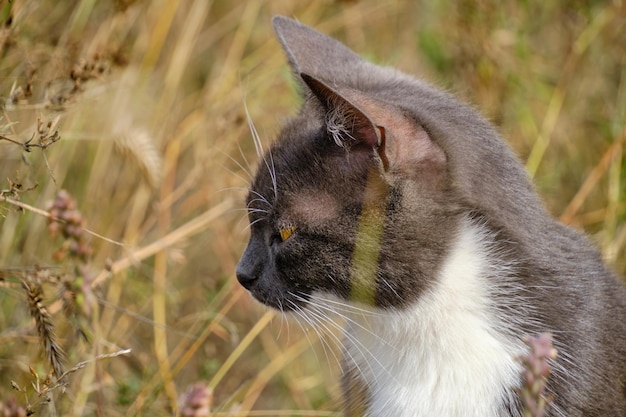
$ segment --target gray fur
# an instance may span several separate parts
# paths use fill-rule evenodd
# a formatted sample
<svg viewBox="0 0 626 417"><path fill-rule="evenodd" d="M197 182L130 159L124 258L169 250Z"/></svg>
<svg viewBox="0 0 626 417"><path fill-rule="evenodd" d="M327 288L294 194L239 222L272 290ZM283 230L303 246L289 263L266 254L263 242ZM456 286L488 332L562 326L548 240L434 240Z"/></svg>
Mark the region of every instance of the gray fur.
<svg viewBox="0 0 626 417"><path fill-rule="evenodd" d="M368 206L371 178L375 178L374 194L382 203L383 234L377 265L374 306L383 309L402 309L419 301L420 295L432 285L462 219L471 216L498 236L499 253L516 266L511 287L533 303L531 307L520 305L517 314L507 301L499 311L505 321L514 323L518 337L543 331L552 331L559 354L549 388L556 401L548 416L556 416L556 409L568 416L626 416L626 298L623 287L603 263L600 254L583 235L555 221L544 208L517 157L499 137L495 130L473 109L456 101L449 95L397 71L367 63L342 44L290 19L278 16L272 21L306 99L299 114L285 127L267 155L273 164L261 164L248 196L252 238L237 268L238 278L260 302L286 310L302 309L313 292L327 292L347 301L354 292L350 268L361 215ZM401 146L393 137L393 127L380 124L366 109L369 105L408 119L427 133L426 152L408 158L405 151L394 156L392 150ZM324 193L340 207L331 219L310 224L291 206L301 193ZM295 236L281 243L276 234L281 224L297 225ZM511 415L518 415L519 402L510 403ZM407 176L406 165L416 166ZM500 285L494 277L494 289ZM500 302L494 299L495 310Z"/></svg>

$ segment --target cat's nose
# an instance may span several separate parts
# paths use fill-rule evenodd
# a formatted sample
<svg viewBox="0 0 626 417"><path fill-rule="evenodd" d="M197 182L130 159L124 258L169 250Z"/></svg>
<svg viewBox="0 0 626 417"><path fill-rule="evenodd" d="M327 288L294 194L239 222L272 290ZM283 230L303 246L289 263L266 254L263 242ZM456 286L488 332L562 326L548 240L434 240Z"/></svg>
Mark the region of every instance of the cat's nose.
<svg viewBox="0 0 626 417"><path fill-rule="evenodd" d="M264 246L263 241L252 236L243 254L236 267L236 275L239 282L242 286L248 290L251 290L261 275L263 266L263 250Z"/></svg>
<svg viewBox="0 0 626 417"><path fill-rule="evenodd" d="M253 286L256 280L257 280L256 275L246 270L239 265L238 264L236 271L236 275L239 282L243 287L250 291Z"/></svg>

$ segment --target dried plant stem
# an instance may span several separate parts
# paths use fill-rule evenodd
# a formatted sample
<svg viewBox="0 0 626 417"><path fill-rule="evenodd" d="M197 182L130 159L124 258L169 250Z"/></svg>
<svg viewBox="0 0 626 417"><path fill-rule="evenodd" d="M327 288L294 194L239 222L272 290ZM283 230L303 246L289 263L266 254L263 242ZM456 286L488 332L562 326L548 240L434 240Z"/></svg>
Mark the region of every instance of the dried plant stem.
<svg viewBox="0 0 626 417"><path fill-rule="evenodd" d="M99 308L94 308L91 319L91 326L95 342L92 347L93 357L97 357L99 354L101 336L100 325L100 312ZM93 388L88 389L81 389L76 395L72 407L72 415L78 416L83 415L89 397L93 390ZM80 386L85 387L92 387L95 385L94 381L96 378L96 362L89 362L84 366L85 370L82 372L82 376Z"/></svg>
<svg viewBox="0 0 626 417"><path fill-rule="evenodd" d="M219 310L215 317L204 329L201 335L196 339L191 347L185 351L184 355L178 361L176 352L181 350L179 345L174 351L170 360L176 363L172 372L174 376L184 367L195 353L203 344L210 335L219 327L221 322L239 299L243 291L238 287L229 298L227 303ZM161 382L159 374L155 374L149 383L145 384L135 400L127 410L128 415L133 415L138 414L143 407L147 398L156 388Z"/></svg>
<svg viewBox="0 0 626 417"><path fill-rule="evenodd" d="M248 389L244 399L238 410L241 414L236 415L249 416L250 410L253 406L264 388L269 382L274 375L278 373L310 347L310 342L308 338L303 338L288 348L280 354L274 357L270 363L259 373Z"/></svg>
<svg viewBox="0 0 626 417"><path fill-rule="evenodd" d="M160 250L155 255L153 282L154 293L152 298L154 327L153 325L155 354L158 362L158 368L169 404L174 413L178 415L178 397L172 374L168 351L166 328L167 324L166 314L167 308L167 270L168 256L166 250ZM165 153L164 164L165 177L160 190L162 200L171 193L174 187L177 164L180 151L180 139L175 139L168 143ZM165 236L171 225L170 207L159 212L158 219L158 229L160 236Z"/></svg>
<svg viewBox="0 0 626 417"><path fill-rule="evenodd" d="M166 116L176 104L176 92L179 91L181 81L184 79L184 74L189 62L193 56L193 46L197 44L200 35L202 31L202 25L206 18L212 5L212 1L200 0L196 0L190 5L188 1L186 5L189 9L187 22L177 44L174 48L173 56L164 80L165 93L161 97L161 99L157 106L157 115ZM157 119L162 116L157 116Z"/></svg>
<svg viewBox="0 0 626 417"><path fill-rule="evenodd" d="M133 252L127 256L116 261L109 267L101 272L94 280L92 285L96 287L102 284L113 274L115 274L149 257L154 255L161 250L171 246L182 239L193 235L202 231L209 224L234 206L232 199L227 199L220 203L199 216L194 218L165 236L150 244Z"/></svg>
<svg viewBox="0 0 626 417"><path fill-rule="evenodd" d="M180 3L180 0L166 2L160 13L154 29L151 32L151 37L149 41L148 47L141 64L142 69L148 72L152 71L163 49L164 44Z"/></svg>
<svg viewBox="0 0 626 417"><path fill-rule="evenodd" d="M176 362L172 372L174 376L180 372L198 350L206 341L209 336L216 331L226 314L235 304L245 292L239 285L230 293L227 303L220 309L215 317L204 329L191 346L183 348L182 344L187 342L182 342L173 352L171 356L172 362ZM179 350L184 353L178 354Z"/></svg>
<svg viewBox="0 0 626 417"><path fill-rule="evenodd" d="M156 254L153 278L154 288L153 299L153 317L154 323L153 327L155 356L158 363L159 374L172 410L177 410L177 394L173 379L168 353L167 335L166 304L167 299L166 295L167 261L167 254L164 250Z"/></svg>
<svg viewBox="0 0 626 417"><path fill-rule="evenodd" d="M28 283L23 280L22 284L27 293L31 316L34 318L38 334L44 348L44 352L52 368L55 377L60 380L64 373L62 363L64 356L62 349L57 343L54 331L54 326L50 315L43 303L43 292L40 284Z"/></svg>
<svg viewBox="0 0 626 417"><path fill-rule="evenodd" d="M552 135L555 129L564 101L567 90L571 83L571 78L575 71L579 60L594 39L606 25L612 21L613 8L607 7L598 13L588 26L583 30L574 43L574 47L568 56L558 83L555 87L551 98L540 130L536 141L527 160L526 168L532 178L535 176L545 153L550 143Z"/></svg>
<svg viewBox="0 0 626 417"><path fill-rule="evenodd" d="M571 169L584 172L581 184L566 183L548 195L550 207L562 206L565 221L597 229L606 257L623 272L626 241L624 185L626 145L624 127L626 84L624 75L624 2L608 2L600 7L553 7L539 20L531 13L537 2L516 2L506 17L493 10L483 12L472 26L459 10L440 10L436 1L398 7L373 0L335 2L333 14L323 2L278 2L153 1L117 0L102 8L96 0L22 2L0 0L0 48L3 54L0 85L0 164L11 180L0 191L0 289L5 298L0 313L0 356L6 359L1 374L26 388L11 393L8 383L0 389L0 409L6 413L12 397L19 397L8 415L46 416L121 415L160 417L176 415L173 399L183 388L215 375L216 395L204 408L185 413L178 400L178 415L339 417L333 384L326 385L327 367L312 367L307 346L326 349L315 335L278 335L262 323L248 334L261 315L233 275L246 236L232 233L238 226L228 212L243 205L233 189L248 185L255 168L254 142L250 140L241 96L249 96L249 114L255 118L264 143L269 143L277 124L272 116L294 106L295 94L283 84L287 77L285 56L270 27L269 16L276 13L293 16L343 40L378 61L383 59L409 73L436 73L444 84L466 91L490 119L499 120L513 147L528 154L528 171L550 188ZM91 221L78 229L94 248L89 274L79 271L75 257L58 260L59 269L32 267L33 260L46 265L64 231L80 223L61 223L43 201L65 187ZM33 309L66 352L65 373L55 379L39 338L36 319L10 313L16 306L26 313L28 296L22 281L43 286L43 304ZM568 152L599 155L590 167L588 157L562 164L553 145ZM64 338L78 325L90 332L92 343L74 345ZM559 31L545 30L542 20L558 21L566 17L576 20ZM20 356L33 365L33 374L23 375ZM38 186L35 192L10 186L20 181ZM182 252L187 240L206 245L200 255L194 246ZM30 376L46 396L34 398ZM518 64L528 59L528 50L537 50L531 66ZM427 25L409 25L424 19L424 6L430 10ZM205 203L212 190L229 190L220 196ZM47 240L44 225L61 232ZM455 44L466 37L478 40L458 48ZM474 10L481 2L470 0L466 6ZM134 352L122 350L131 340ZM30 342L28 353L19 349Z"/></svg>
<svg viewBox="0 0 626 417"><path fill-rule="evenodd" d="M227 94L236 86L238 69L247 44L248 44L253 29L260 10L261 2L246 2L239 25L238 29L235 33L220 73L213 85L216 86L216 90L211 92L214 98L222 97Z"/></svg>
<svg viewBox="0 0 626 417"><path fill-rule="evenodd" d="M254 340L258 335L267 325L271 320L278 313L273 310L268 310L256 323L252 329L246 335L237 346L218 370L208 384L209 388L214 389L229 371L235 362Z"/></svg>
<svg viewBox="0 0 626 417"><path fill-rule="evenodd" d="M589 195L610 166L611 162L626 142L626 126L624 126L619 138L606 150L600 161L589 174L577 193L572 199L560 218L560 220L567 224L571 222L574 217L578 212Z"/></svg>
<svg viewBox="0 0 626 417"><path fill-rule="evenodd" d="M61 379L70 374L85 367L87 364L103 359L107 359L112 358L123 355L130 354L132 351L132 349L124 349L108 354L101 354L92 359L80 362L72 367L72 368L66 371L61 377Z"/></svg>
<svg viewBox="0 0 626 417"><path fill-rule="evenodd" d="M62 223L67 223L65 220L52 216L46 211L14 199L4 196L0 195L0 202L5 202L25 210L27 210L50 219L57 222ZM109 243L119 246L127 246L122 243L106 237L93 231L83 227L80 229L93 236L103 240Z"/></svg>

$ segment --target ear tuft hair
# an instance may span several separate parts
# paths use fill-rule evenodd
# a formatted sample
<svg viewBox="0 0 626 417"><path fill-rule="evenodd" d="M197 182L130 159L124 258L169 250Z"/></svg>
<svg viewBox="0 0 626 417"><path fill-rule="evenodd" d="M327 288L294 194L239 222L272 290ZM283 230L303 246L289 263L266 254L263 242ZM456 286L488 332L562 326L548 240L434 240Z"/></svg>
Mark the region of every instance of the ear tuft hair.
<svg viewBox="0 0 626 417"><path fill-rule="evenodd" d="M364 147L368 149L376 149L381 143L381 138L378 130L375 125L365 113L358 106L351 102L339 93L325 84L321 81L305 73L301 73L300 77L310 89L314 96L316 96L326 112L326 116L325 121L327 130L337 145L348 148L357 147Z"/></svg>

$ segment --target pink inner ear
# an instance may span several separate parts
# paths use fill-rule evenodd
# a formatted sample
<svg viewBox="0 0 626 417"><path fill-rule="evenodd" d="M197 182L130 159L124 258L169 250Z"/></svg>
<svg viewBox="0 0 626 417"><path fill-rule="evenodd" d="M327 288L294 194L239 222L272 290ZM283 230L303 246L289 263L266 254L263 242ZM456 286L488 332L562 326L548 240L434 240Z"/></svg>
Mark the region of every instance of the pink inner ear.
<svg viewBox="0 0 626 417"><path fill-rule="evenodd" d="M379 127L372 124L372 122L367 119L367 122L361 126L357 128L357 134L360 140L371 148L376 148L381 145L382 139L380 135L381 132Z"/></svg>
<svg viewBox="0 0 626 417"><path fill-rule="evenodd" d="M390 105L373 100L359 92L350 91L345 93L346 98L352 102L357 104L374 124L379 133L377 150L386 171L406 177L414 177L422 174L426 171L437 173L446 166L447 157L441 148L433 142L422 126L406 116L396 108Z"/></svg>
<svg viewBox="0 0 626 417"><path fill-rule="evenodd" d="M432 141L425 130L420 126L407 121L407 125L401 125L397 131L394 131L394 139L393 141L395 149L394 162L395 168L404 172L414 171L421 168L436 169L444 167L447 159L443 150Z"/></svg>

